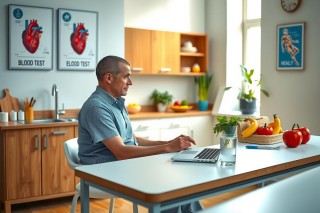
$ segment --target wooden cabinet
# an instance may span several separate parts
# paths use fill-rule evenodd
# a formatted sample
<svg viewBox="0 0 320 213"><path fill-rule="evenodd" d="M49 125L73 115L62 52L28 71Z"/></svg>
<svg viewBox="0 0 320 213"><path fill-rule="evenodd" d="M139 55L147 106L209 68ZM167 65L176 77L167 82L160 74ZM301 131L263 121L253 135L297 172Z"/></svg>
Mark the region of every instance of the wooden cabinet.
<svg viewBox="0 0 320 213"><path fill-rule="evenodd" d="M125 57L130 63L134 74L141 75L150 75L154 74L161 75L176 75L191 76L202 75L208 70L208 38L206 34L192 33L184 33L164 31L151 30L132 28L125 28ZM181 72L181 67L191 67L195 62L199 64L201 71L200 73L189 73ZM193 46L197 48L197 52L193 53L187 52L181 52L181 48L186 41L192 42Z"/></svg>
<svg viewBox="0 0 320 213"><path fill-rule="evenodd" d="M133 73L151 73L151 30L138 29L132 28L125 28L125 56L126 60L128 60L131 65L131 66Z"/></svg>
<svg viewBox="0 0 320 213"><path fill-rule="evenodd" d="M153 73L171 73L169 74L179 73L180 71L179 64L180 66L180 59L179 57L180 49L179 45L180 41L180 34L175 32L157 31L152 31L151 36L152 36L151 43L151 55L152 55L151 59L152 63L151 64L151 68Z"/></svg>
<svg viewBox="0 0 320 213"><path fill-rule="evenodd" d="M69 168L64 152L64 142L69 139L75 137L75 126L56 126L52 127L31 128L23 129L12 129L1 131L1 141L0 153L3 163L0 167L0 173L3 178L4 185L1 189L0 195L1 201L5 203L5 212L11 212L11 204L57 197L72 195L75 191L75 178L74 171Z"/></svg>
<svg viewBox="0 0 320 213"><path fill-rule="evenodd" d="M200 66L200 70L202 74L208 71L208 37L206 34L192 33L182 33L180 34L181 38L181 47L183 47L184 43L188 41L190 41L193 45L193 46L197 48L197 52L180 52L180 67L192 67L196 63Z"/></svg>

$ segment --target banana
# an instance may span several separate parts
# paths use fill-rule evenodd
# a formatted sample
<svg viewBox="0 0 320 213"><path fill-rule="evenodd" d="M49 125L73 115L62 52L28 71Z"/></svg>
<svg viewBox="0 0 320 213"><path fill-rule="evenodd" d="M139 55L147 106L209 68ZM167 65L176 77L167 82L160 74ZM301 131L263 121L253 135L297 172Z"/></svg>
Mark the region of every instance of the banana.
<svg viewBox="0 0 320 213"><path fill-rule="evenodd" d="M245 138L250 136L255 133L258 127L258 123L256 119L252 118L247 118L243 120L245 121L249 121L250 123L250 124L246 129L241 132L241 136Z"/></svg>
<svg viewBox="0 0 320 213"><path fill-rule="evenodd" d="M272 133L273 135L278 134L281 132L281 122L279 117L277 117L277 114L272 115L274 116L274 122L273 133Z"/></svg>
<svg viewBox="0 0 320 213"><path fill-rule="evenodd" d="M268 127L270 127L274 128L274 121L272 121L268 123ZM284 132L283 131L282 127L280 127L280 133Z"/></svg>

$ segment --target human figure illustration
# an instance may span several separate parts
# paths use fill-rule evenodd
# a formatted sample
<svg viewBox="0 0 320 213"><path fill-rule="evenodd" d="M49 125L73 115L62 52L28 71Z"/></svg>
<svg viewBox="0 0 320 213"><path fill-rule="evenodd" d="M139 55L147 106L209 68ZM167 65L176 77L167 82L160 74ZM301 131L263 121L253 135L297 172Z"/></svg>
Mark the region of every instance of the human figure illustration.
<svg viewBox="0 0 320 213"><path fill-rule="evenodd" d="M292 60L294 61L295 65L299 66L299 63L295 57L299 52L299 48L298 48L292 44L295 43L299 43L299 40L293 40L291 36L291 35L288 34L288 29L286 28L283 29L283 34L281 39L281 43L282 53L287 52L290 54Z"/></svg>

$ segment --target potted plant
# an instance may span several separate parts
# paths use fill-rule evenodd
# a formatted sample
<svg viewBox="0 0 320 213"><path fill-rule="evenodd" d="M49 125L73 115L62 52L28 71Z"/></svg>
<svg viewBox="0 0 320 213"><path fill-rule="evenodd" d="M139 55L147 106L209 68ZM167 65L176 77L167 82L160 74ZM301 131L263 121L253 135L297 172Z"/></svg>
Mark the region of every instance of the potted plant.
<svg viewBox="0 0 320 213"><path fill-rule="evenodd" d="M212 75L209 75L206 71L205 75L195 77L195 82L197 86L198 102L198 107L199 111L206 111L208 108L208 93L209 89L212 79Z"/></svg>
<svg viewBox="0 0 320 213"><path fill-rule="evenodd" d="M261 88L261 76L260 79L253 79L254 73L254 69L249 70L245 67L241 65L240 65L242 76L242 80L241 85L238 96L240 107L240 111L244 114L253 114L256 110L256 99L257 101L256 95L256 91L260 89L261 93L268 97L269 97L269 93L265 90ZM232 87L227 87L226 90L230 89Z"/></svg>
<svg viewBox="0 0 320 213"><path fill-rule="evenodd" d="M238 122L241 122L242 120L240 117L236 116L230 116L229 118L226 116L217 116L216 118L218 123L214 126L213 131L217 136L219 133L223 133L227 135L234 135Z"/></svg>
<svg viewBox="0 0 320 213"><path fill-rule="evenodd" d="M150 97L151 100L153 100L153 103L156 105L159 112L163 112L166 111L167 106L172 102L173 96L166 91L164 92L159 92L158 90L154 90Z"/></svg>

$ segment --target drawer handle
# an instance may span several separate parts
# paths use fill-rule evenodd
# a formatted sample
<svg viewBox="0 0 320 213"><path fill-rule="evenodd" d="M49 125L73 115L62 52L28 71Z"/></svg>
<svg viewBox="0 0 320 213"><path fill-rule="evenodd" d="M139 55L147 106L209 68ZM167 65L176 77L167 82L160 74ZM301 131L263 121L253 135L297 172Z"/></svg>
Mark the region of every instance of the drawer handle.
<svg viewBox="0 0 320 213"><path fill-rule="evenodd" d="M139 125L136 129L136 131L143 131L148 129L150 127L146 126Z"/></svg>
<svg viewBox="0 0 320 213"><path fill-rule="evenodd" d="M171 123L169 127L171 129L176 128L180 128L180 125L179 124L175 124Z"/></svg>
<svg viewBox="0 0 320 213"><path fill-rule="evenodd" d="M55 131L51 133L54 135L63 135L68 133L68 131L66 130L63 130L59 131Z"/></svg>
<svg viewBox="0 0 320 213"><path fill-rule="evenodd" d="M143 68L137 67L131 69L133 73L134 72L138 72L143 71Z"/></svg>
<svg viewBox="0 0 320 213"><path fill-rule="evenodd" d="M39 135L37 135L39 134L35 135L35 150L38 150L39 148Z"/></svg>
<svg viewBox="0 0 320 213"><path fill-rule="evenodd" d="M48 136L46 133L44 136L44 149L47 149L48 147Z"/></svg>
<svg viewBox="0 0 320 213"><path fill-rule="evenodd" d="M171 70L171 68L160 68L160 71L163 72L170 72Z"/></svg>

